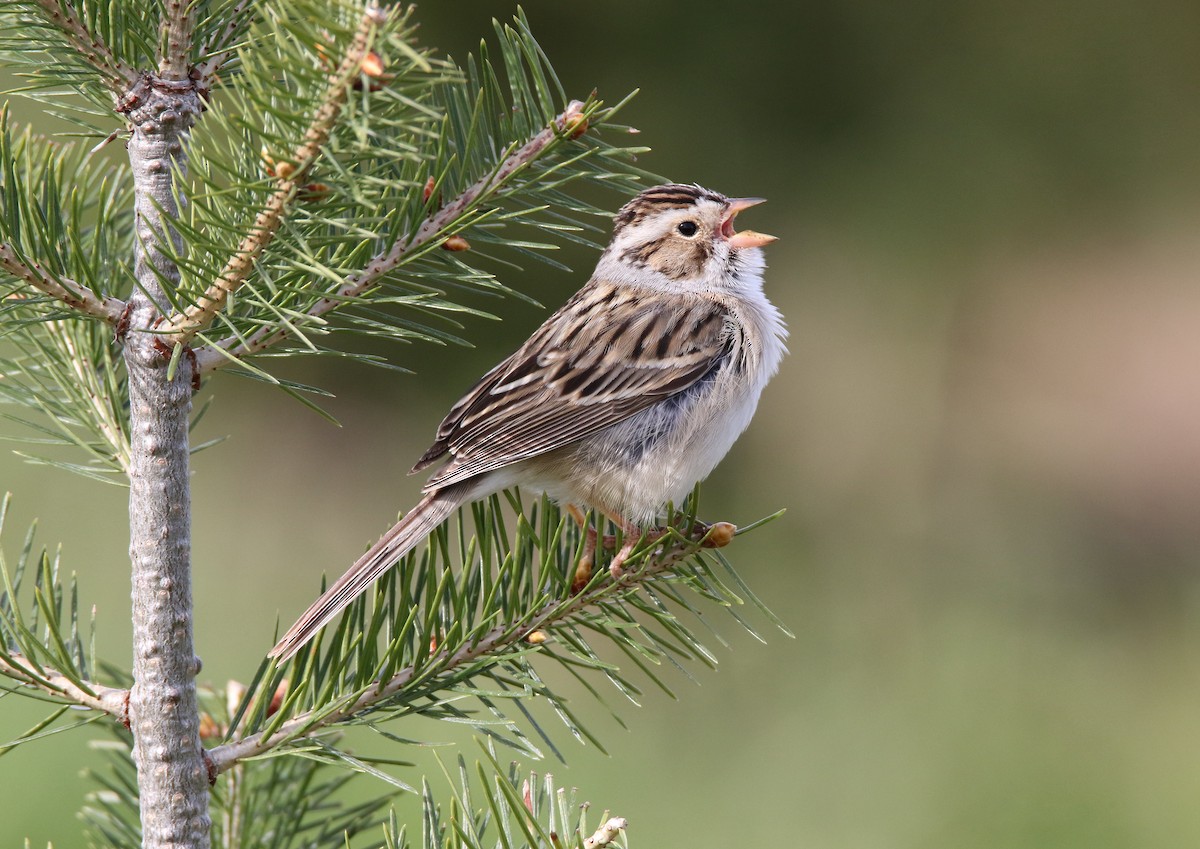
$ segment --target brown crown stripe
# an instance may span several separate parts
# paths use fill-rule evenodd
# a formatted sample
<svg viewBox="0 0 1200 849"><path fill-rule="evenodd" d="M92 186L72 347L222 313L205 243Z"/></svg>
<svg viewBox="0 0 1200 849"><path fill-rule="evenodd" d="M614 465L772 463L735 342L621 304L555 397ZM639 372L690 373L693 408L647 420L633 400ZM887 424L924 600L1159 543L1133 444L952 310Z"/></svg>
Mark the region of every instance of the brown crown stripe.
<svg viewBox="0 0 1200 849"><path fill-rule="evenodd" d="M694 202L702 198L718 201L727 200L723 196L696 186L677 184L669 184L663 186L653 187L636 196L631 203L636 203L640 201L652 201L657 202L670 200L682 202Z"/></svg>
<svg viewBox="0 0 1200 849"><path fill-rule="evenodd" d="M723 203L727 200L724 196L699 187L680 184L668 184L647 189L627 203L618 213L614 219L615 229L619 229L644 218L652 212L672 208L685 208L693 205L701 198Z"/></svg>

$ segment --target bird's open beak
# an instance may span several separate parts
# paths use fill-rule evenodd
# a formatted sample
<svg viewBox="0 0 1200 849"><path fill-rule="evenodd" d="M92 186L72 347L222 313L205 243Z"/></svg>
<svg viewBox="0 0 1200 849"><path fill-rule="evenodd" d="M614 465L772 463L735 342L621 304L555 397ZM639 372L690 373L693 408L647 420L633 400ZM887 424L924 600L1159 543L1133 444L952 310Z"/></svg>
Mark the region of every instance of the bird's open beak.
<svg viewBox="0 0 1200 849"><path fill-rule="evenodd" d="M749 230L735 232L733 228L733 222L738 213L748 208L765 202L765 198L733 198L728 200L729 208L726 218L722 222L721 233L731 247L737 249L755 247L761 247L776 241L777 237Z"/></svg>

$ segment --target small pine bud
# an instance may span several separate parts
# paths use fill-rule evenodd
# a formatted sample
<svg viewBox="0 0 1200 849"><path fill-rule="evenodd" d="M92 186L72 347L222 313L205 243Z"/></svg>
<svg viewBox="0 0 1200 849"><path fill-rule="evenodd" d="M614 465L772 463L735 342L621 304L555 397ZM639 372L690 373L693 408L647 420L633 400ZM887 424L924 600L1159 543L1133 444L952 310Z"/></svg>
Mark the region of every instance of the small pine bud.
<svg viewBox="0 0 1200 849"><path fill-rule="evenodd" d="M562 118L561 128L570 140L577 138L586 132L588 128L587 120L583 113L584 104L577 100L573 100L567 106Z"/></svg>
<svg viewBox="0 0 1200 849"><path fill-rule="evenodd" d="M443 242L442 249L453 252L458 252L470 250L470 245L468 241L460 235L452 235Z"/></svg>
<svg viewBox="0 0 1200 849"><path fill-rule="evenodd" d="M263 165L264 170L268 176L272 177L276 176L276 163L274 159L270 154L265 144L261 149L260 154L260 159Z"/></svg>
<svg viewBox="0 0 1200 849"><path fill-rule="evenodd" d="M318 41L314 46L316 52L317 52L320 63L326 70L332 70L335 66L334 62L329 53L328 46Z"/></svg>
<svg viewBox="0 0 1200 849"><path fill-rule="evenodd" d="M282 679L272 696L267 711L267 715L270 716L278 712L286 697L290 683L288 679Z"/></svg>
<svg viewBox="0 0 1200 849"><path fill-rule="evenodd" d="M717 522L712 525L702 541L702 546L706 548L719 548L728 545L733 539L737 529L735 524L725 522Z"/></svg>
<svg viewBox="0 0 1200 849"><path fill-rule="evenodd" d="M224 730L212 715L206 712L200 713L199 730L199 736L202 741L209 741L217 739L224 735Z"/></svg>
<svg viewBox="0 0 1200 849"><path fill-rule="evenodd" d="M301 201L311 202L316 201L323 200L331 194L331 190L329 186L323 183L316 182L304 185L301 189L298 196Z"/></svg>
<svg viewBox="0 0 1200 849"><path fill-rule="evenodd" d="M360 75L352 84L353 89L359 91L366 90L370 92L376 92L382 89L386 83L393 79L395 75L386 73L386 65L383 59L373 51L369 51L362 59L359 64Z"/></svg>
<svg viewBox="0 0 1200 849"><path fill-rule="evenodd" d="M564 118L563 127L568 139L576 139L587 132L589 126L587 118L581 114L574 114Z"/></svg>
<svg viewBox="0 0 1200 849"><path fill-rule="evenodd" d="M296 173L296 167L293 163L286 161L279 161L275 166L274 170L275 176L282 180L288 180Z"/></svg>
<svg viewBox="0 0 1200 849"><path fill-rule="evenodd" d="M540 630L534 630L528 633L525 638L526 642L535 646L544 644L548 640L548 636L545 631L538 629Z"/></svg>
<svg viewBox="0 0 1200 849"><path fill-rule="evenodd" d="M577 594L581 592L586 588L592 577L593 573L593 559L589 556L584 556L577 565L576 571L573 577L571 588L572 594Z"/></svg>
<svg viewBox="0 0 1200 849"><path fill-rule="evenodd" d="M427 180L423 189L423 202L428 202L431 197L436 184L434 177L430 176Z"/></svg>
<svg viewBox="0 0 1200 849"><path fill-rule="evenodd" d="M360 65L363 74L372 78L379 78L383 76L385 68L382 58L373 51L369 51L363 58Z"/></svg>

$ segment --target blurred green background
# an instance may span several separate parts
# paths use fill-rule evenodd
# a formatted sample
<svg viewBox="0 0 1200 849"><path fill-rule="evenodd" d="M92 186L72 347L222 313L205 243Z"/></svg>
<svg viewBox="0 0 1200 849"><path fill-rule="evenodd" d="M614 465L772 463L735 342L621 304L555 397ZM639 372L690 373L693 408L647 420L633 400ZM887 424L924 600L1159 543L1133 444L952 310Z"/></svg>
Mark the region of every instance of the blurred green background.
<svg viewBox="0 0 1200 849"><path fill-rule="evenodd" d="M1001 847L1176 847L1200 844L1200 372L1200 6L1192 2L974 2L566 3L527 0L529 18L571 92L616 98L642 87L623 119L642 129L648 169L732 194L768 196L746 225L782 237L769 251L768 291L789 319L792 351L750 430L706 486L704 514L743 523L785 506L788 515L727 551L797 636L760 645L730 625L719 671L675 678L678 702L652 691L623 732L597 705L582 705L611 756L559 739L571 766L536 764L629 820L632 846L783 845L835 849ZM195 460L196 593L204 680L246 679L274 633L309 602L322 570L336 571L415 500L421 480L404 476L450 402L546 315L525 303L479 303L507 319L470 325L475 350L390 349L420 374L407 378L324 362L303 377L335 391L339 430L261 385L219 376L201 437L234 436ZM0 455L0 488L15 490L18 523L37 515L99 609L102 653L128 657L124 492L28 465ZM23 747L0 759L0 839L80 845L73 812L90 785L77 777L83 731ZM420 8L424 40L461 57L514 9L502 2L463 1ZM536 269L507 281L554 307L580 284L594 257L572 250L573 276ZM42 714L35 703L0 700L0 738L11 738Z"/></svg>

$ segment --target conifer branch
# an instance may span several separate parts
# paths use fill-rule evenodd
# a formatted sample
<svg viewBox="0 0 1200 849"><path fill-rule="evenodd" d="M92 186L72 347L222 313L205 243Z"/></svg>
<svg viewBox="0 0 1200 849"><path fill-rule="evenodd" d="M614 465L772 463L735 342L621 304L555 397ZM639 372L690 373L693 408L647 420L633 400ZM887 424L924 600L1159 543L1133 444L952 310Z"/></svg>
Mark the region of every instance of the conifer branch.
<svg viewBox="0 0 1200 849"><path fill-rule="evenodd" d="M81 679L72 679L60 673L41 669L21 654L0 652L0 673L27 686L34 687L52 695L65 698L82 706L109 714L126 726L129 721L129 693L127 689L109 687Z"/></svg>
<svg viewBox="0 0 1200 849"><path fill-rule="evenodd" d="M232 294L246 281L258 259L274 238L289 208L340 117L349 92L369 51L376 28L386 21L385 13L377 6L369 6L365 12L358 29L338 68L331 74L329 86L299 146L288 159L276 165L277 186L264 207L258 214L250 231L243 239L216 279L194 303L165 322L160 330L167 341L184 345L210 324Z"/></svg>
<svg viewBox="0 0 1200 849"><path fill-rule="evenodd" d="M137 72L117 59L107 45L103 43L83 25L79 12L69 0L36 0L37 5L42 9L50 23L62 32L77 52L100 74L110 91L119 98L140 78Z"/></svg>
<svg viewBox="0 0 1200 849"><path fill-rule="evenodd" d="M87 287L67 278L54 279L42 272L40 264L27 265L8 244L0 243L0 267L44 294L56 299L82 313L102 319L114 325L119 321L126 306L125 302L117 298L100 296Z"/></svg>
<svg viewBox="0 0 1200 849"><path fill-rule="evenodd" d="M160 46L159 73L163 78L175 81L186 79L189 73L189 59L191 55L195 21L192 0L166 0L164 17L161 23L163 36Z"/></svg>
<svg viewBox="0 0 1200 849"><path fill-rule="evenodd" d="M641 568L629 569L612 583L592 585L567 601L553 601L515 622L506 622L494 627L479 639L461 647L452 653L443 652L440 662L431 660L419 669L420 676L428 676L431 666L443 674L485 656L498 653L527 640L536 632L545 630L611 595L615 586L623 591L638 586L706 547L721 547L733 538L733 525L719 523L710 527L697 524L697 535L690 539L676 536L673 543L648 557ZM408 666L396 672L393 676L342 707L331 711L327 707L299 714L283 723L270 734L260 733L218 746L208 751L207 755L216 773L224 772L243 760L263 754L294 739L310 736L319 730L346 720L401 693L419 672L414 666Z"/></svg>
<svg viewBox="0 0 1200 849"><path fill-rule="evenodd" d="M374 256L362 271L350 274L338 291L317 301L306 313L312 318L318 318L361 296L381 278L395 269L415 252L423 248L440 235L474 205L491 194L538 158L553 143L586 130L585 104L573 99L564 111L523 145L509 153L497 167L471 185L456 198L427 217L410 237L397 240L389 249ZM201 374L209 373L238 359L258 353L287 339L291 334L288 328L264 327L246 337L231 336L196 351L197 368Z"/></svg>
<svg viewBox="0 0 1200 849"><path fill-rule="evenodd" d="M251 0L240 0L233 9L226 26L202 46L201 54L208 57L205 61L196 66L198 77L198 86L202 92L211 90L215 82L215 77L233 54L232 43L242 24L243 17L247 9L251 4Z"/></svg>

